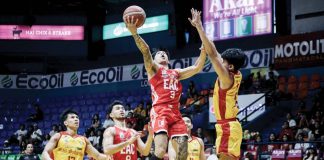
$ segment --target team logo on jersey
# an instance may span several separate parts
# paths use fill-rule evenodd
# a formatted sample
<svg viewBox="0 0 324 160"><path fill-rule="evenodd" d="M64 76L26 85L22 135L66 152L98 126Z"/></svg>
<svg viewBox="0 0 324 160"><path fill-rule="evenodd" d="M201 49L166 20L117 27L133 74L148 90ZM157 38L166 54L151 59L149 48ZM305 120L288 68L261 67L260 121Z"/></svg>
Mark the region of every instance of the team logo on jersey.
<svg viewBox="0 0 324 160"><path fill-rule="evenodd" d="M162 76L163 78L167 78L168 76L168 75L166 71L167 70L162 70Z"/></svg>
<svg viewBox="0 0 324 160"><path fill-rule="evenodd" d="M83 146L84 144L84 142L83 141L79 141L79 144Z"/></svg>
<svg viewBox="0 0 324 160"><path fill-rule="evenodd" d="M62 138L65 143L69 142L69 137L65 136L63 137Z"/></svg>
<svg viewBox="0 0 324 160"><path fill-rule="evenodd" d="M160 121L162 120L158 121L158 123L159 127L163 127L164 125L164 121Z"/></svg>
<svg viewBox="0 0 324 160"><path fill-rule="evenodd" d="M122 133L120 133L119 137L121 138L119 139L124 139L125 137L126 136Z"/></svg>

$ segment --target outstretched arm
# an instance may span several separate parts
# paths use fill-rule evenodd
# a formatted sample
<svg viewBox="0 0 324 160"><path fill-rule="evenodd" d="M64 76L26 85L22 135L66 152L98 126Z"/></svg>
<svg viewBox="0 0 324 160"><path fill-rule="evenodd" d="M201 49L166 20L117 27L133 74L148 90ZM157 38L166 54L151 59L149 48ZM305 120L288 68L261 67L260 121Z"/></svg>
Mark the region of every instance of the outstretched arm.
<svg viewBox="0 0 324 160"><path fill-rule="evenodd" d="M125 22L128 29L131 33L134 39L137 46L141 52L143 56L145 68L147 72L148 76L149 79L154 76L158 68L158 67L154 62L151 54L150 49L146 42L138 35L136 25L138 23L138 19L137 18L135 22L133 16L127 16Z"/></svg>
<svg viewBox="0 0 324 160"><path fill-rule="evenodd" d="M201 20L201 12L194 9L191 9L192 19L188 18L188 19L192 25L193 26L196 28L202 41L204 47L206 51L217 74L221 82L222 83L226 86L230 86L231 85L233 80L232 79L227 69L222 65L223 61L214 44L211 40L208 39L206 34L204 31Z"/></svg>
<svg viewBox="0 0 324 160"><path fill-rule="evenodd" d="M91 157L95 158L97 160L106 160L107 158L107 156L103 154L102 154L96 149L95 149L87 138L85 138L87 146L86 147L86 153Z"/></svg>
<svg viewBox="0 0 324 160"><path fill-rule="evenodd" d="M201 50L200 55L196 61L194 65L188 67L183 69L177 69L179 73L180 77L178 78L181 80L189 78L198 73L203 69L205 63L206 57L206 53L204 48L202 47L199 49Z"/></svg>
<svg viewBox="0 0 324 160"><path fill-rule="evenodd" d="M138 150L142 155L147 156L149 153L152 145L153 139L153 135L154 133L151 127L150 128L150 124L149 123L148 128L149 134L147 140L145 144L144 143L141 139L142 138L138 138L137 140L138 146Z"/></svg>
<svg viewBox="0 0 324 160"><path fill-rule="evenodd" d="M42 153L42 159L45 160L52 160L52 157L51 159L50 154L55 148L56 147L61 135L59 134L61 133L57 133L55 134L54 134L46 145Z"/></svg>

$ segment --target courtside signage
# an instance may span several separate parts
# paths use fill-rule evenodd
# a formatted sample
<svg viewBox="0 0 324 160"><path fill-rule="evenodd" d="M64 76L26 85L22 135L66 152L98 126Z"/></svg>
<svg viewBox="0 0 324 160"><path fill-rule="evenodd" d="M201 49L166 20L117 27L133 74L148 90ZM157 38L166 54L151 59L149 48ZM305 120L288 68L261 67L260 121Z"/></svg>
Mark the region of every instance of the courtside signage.
<svg viewBox="0 0 324 160"><path fill-rule="evenodd" d="M169 24L169 22L168 15L160 15L162 16L158 16L146 18L146 20L143 26L139 28L138 29L138 33L140 34L156 32L161 31L168 30ZM118 38L122 37L129 36L131 35L127 28L126 27L124 22L121 22L112 24L106 25L104 25L103 30L103 38L104 40Z"/></svg>
<svg viewBox="0 0 324 160"><path fill-rule="evenodd" d="M35 25L31 26L19 25L0 25L0 39L11 40L83 40L84 38L84 27L82 26L67 26L45 25Z"/></svg>
<svg viewBox="0 0 324 160"><path fill-rule="evenodd" d="M247 114L249 114L256 110L258 110L252 114L248 117L247 121L251 121L259 116L265 112L265 106L261 107L261 106L265 104L265 97L262 98L254 103L255 104L247 108ZM249 105L259 98L265 95L264 94L264 93L260 94L252 94L242 95L238 95L238 106L240 111L242 110ZM214 114L215 112L213 103L213 99L211 96L209 99L209 122L212 123L216 123L217 121ZM240 113L242 114L237 115L237 118L240 120L246 117L245 112ZM259 109L257 108L262 107Z"/></svg>
<svg viewBox="0 0 324 160"><path fill-rule="evenodd" d="M10 75L0 75L0 88L15 89L50 89L72 87L91 85L101 84L105 84L117 82L131 81L136 80L147 80L147 74L143 63L139 64L136 64L96 69L62 73L55 74L49 75L30 75L26 74ZM273 60L273 48L265 48L267 49L262 49L247 51L244 52L247 58L245 63L242 69L249 69L263 67L268 67ZM198 57L190 57L186 58L170 60L169 68L185 68L193 65ZM212 73L215 72L209 59L207 58L203 69L201 73Z"/></svg>

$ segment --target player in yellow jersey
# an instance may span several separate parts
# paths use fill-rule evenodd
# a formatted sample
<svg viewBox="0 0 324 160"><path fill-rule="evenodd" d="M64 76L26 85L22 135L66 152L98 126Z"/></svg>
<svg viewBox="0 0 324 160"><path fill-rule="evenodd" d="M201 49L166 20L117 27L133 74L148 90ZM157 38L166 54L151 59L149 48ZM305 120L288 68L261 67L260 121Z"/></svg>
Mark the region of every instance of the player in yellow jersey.
<svg viewBox="0 0 324 160"><path fill-rule="evenodd" d="M217 80L216 80L214 89L213 102L217 124L215 125L216 129L217 136L216 141L216 151L218 156L220 160L226 160L239 159L240 155L240 149L242 138L242 129L241 124L237 121L236 117L239 110L237 103L237 99L239 88L241 82L242 76L239 70L244 64L245 60L245 56L241 49L228 49L221 54L219 54L213 42L208 39L204 31L201 21L201 12L194 9L191 10L192 15L192 19L188 19L195 28L196 28L203 43L204 47L215 70L218 76Z"/></svg>
<svg viewBox="0 0 324 160"><path fill-rule="evenodd" d="M78 114L74 111L70 110L66 110L61 116L61 120L62 120L67 129L67 130L53 135L45 147L42 154L42 160L83 160L85 153L97 160L106 160L107 156L98 152L91 144L87 138L77 134L77 131L79 127L79 119Z"/></svg>
<svg viewBox="0 0 324 160"><path fill-rule="evenodd" d="M191 135L191 130L193 127L192 121L190 116L186 115L182 115L182 118L185 123L187 127L188 137L188 153L187 160L206 160L206 158L204 152L204 144L202 139ZM169 146L168 150L169 160L175 160L176 158L176 153L172 145L172 143L173 142L169 141Z"/></svg>

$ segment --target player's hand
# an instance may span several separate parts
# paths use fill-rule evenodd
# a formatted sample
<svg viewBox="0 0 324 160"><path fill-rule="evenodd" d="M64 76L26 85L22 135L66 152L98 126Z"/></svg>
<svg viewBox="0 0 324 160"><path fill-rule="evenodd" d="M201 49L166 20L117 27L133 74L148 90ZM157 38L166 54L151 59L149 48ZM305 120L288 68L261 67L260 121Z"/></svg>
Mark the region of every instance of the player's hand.
<svg viewBox="0 0 324 160"><path fill-rule="evenodd" d="M107 160L108 158L108 156L104 154L99 154L98 159L99 160Z"/></svg>
<svg viewBox="0 0 324 160"><path fill-rule="evenodd" d="M188 19L192 26L197 28L198 27L202 27L201 16L201 11L197 11L197 10L192 8L191 11L192 18L188 18Z"/></svg>
<svg viewBox="0 0 324 160"><path fill-rule="evenodd" d="M148 124L148 128L149 136L153 136L154 132L150 122Z"/></svg>
<svg viewBox="0 0 324 160"><path fill-rule="evenodd" d="M134 20L134 16L127 16L125 20L125 22L126 26L131 33L133 35L137 34L137 29L136 24L138 23L138 19Z"/></svg>
<svg viewBox="0 0 324 160"><path fill-rule="evenodd" d="M131 138L127 140L128 145L129 144L133 144L137 139L138 138L140 138L140 134L136 132L136 133L133 134Z"/></svg>

